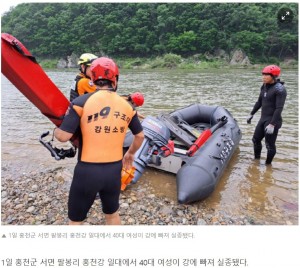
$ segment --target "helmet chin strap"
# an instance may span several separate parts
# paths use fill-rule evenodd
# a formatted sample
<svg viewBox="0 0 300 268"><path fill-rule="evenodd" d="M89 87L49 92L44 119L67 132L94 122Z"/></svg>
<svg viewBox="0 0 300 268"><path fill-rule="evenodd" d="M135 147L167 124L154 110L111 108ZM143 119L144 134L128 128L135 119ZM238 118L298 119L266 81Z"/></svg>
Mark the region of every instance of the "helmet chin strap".
<svg viewBox="0 0 300 268"><path fill-rule="evenodd" d="M86 75L87 66L85 64L84 66L84 73L83 71L84 75Z"/></svg>
<svg viewBox="0 0 300 268"><path fill-rule="evenodd" d="M100 80L94 81L94 83L97 87L98 89L102 90L106 90L114 92L116 92L117 88L116 84L104 79L105 80ZM107 88L102 88L106 86L107 86ZM114 86L115 84L115 88Z"/></svg>
<svg viewBox="0 0 300 268"><path fill-rule="evenodd" d="M114 92L118 91L117 90L117 86L115 87L114 88L112 84L111 87L107 90Z"/></svg>
<svg viewBox="0 0 300 268"><path fill-rule="evenodd" d="M87 66L83 64L82 64L81 63L79 70L79 71L85 75L86 77L86 74ZM85 67L83 68L82 69L82 65Z"/></svg>
<svg viewBox="0 0 300 268"><path fill-rule="evenodd" d="M109 91L116 92L117 90L117 85L114 83L112 83L110 87L108 89ZM115 86L115 87L114 88L114 86Z"/></svg>

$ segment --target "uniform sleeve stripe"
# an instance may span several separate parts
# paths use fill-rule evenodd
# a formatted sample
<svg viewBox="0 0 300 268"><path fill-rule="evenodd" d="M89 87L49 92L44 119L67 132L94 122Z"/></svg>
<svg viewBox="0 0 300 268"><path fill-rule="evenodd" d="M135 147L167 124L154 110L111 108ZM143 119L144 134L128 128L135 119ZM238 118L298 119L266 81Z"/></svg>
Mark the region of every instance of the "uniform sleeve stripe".
<svg viewBox="0 0 300 268"><path fill-rule="evenodd" d="M83 108L79 106L75 105L73 105L73 109L75 110L79 117L81 117L83 112Z"/></svg>

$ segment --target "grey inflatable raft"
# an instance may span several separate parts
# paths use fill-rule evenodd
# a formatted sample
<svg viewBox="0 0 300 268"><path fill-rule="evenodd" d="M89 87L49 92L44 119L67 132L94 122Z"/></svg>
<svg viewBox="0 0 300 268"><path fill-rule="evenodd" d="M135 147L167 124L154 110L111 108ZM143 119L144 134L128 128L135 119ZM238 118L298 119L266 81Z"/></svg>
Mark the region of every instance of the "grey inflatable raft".
<svg viewBox="0 0 300 268"><path fill-rule="evenodd" d="M237 122L227 110L220 106L210 106L195 104L171 113L171 117L177 117L183 120L189 124L199 128L199 126L205 128L205 125L211 127L217 124L219 119L226 115L228 120L226 124L215 130L207 140L195 153L192 157L182 157L183 162L181 167L178 171L176 176L177 184L177 195L179 203L189 203L207 198L214 190L218 182L230 160L240 141L242 136L241 131L237 123Z"/></svg>
<svg viewBox="0 0 300 268"><path fill-rule="evenodd" d="M213 192L241 139L242 135L241 131L236 121L228 110L220 106L214 106L202 105L197 103L170 113L154 117L149 116L144 119L142 123L146 137L140 149L135 155L134 165L136 168L135 176L132 183L136 183L143 173L146 167L149 166L162 170L176 174L178 203L186 204L205 199ZM174 141L174 153L170 155L166 156L160 152L160 148L166 147L169 140ZM199 147L195 145L202 134L207 134L204 142ZM129 144L132 139L132 135L128 135L124 144ZM191 155L190 152L191 148L195 149Z"/></svg>

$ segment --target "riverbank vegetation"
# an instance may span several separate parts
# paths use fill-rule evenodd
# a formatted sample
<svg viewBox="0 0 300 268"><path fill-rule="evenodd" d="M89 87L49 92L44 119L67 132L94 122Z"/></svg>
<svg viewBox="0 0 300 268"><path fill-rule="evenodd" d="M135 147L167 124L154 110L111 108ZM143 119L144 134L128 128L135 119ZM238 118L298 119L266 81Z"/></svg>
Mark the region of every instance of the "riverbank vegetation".
<svg viewBox="0 0 300 268"><path fill-rule="evenodd" d="M241 49L248 57L252 64L271 62L276 63L288 58L298 61L298 3L292 3L126 3L44 3L26 3L20 4L1 16L2 32L10 33L23 42L26 47L38 58L55 60L73 55L79 55L84 52L91 52L97 55L107 55L120 61L126 68L145 67L155 68L162 67L202 68L206 66L218 67L224 63L227 59L221 59L215 54L220 51L229 57L235 49ZM293 21L286 23L278 22L278 12L283 8L290 8L293 12ZM46 64L51 65L51 61L47 60Z"/></svg>
<svg viewBox="0 0 300 268"><path fill-rule="evenodd" d="M197 55L190 57L185 58L175 54L170 53L160 56L146 58L140 57L119 57L114 59L122 69L152 69L167 68L171 69L175 68L186 69L199 69L216 68L223 67L228 65L227 63L221 60L214 59L212 60L208 60L204 57ZM49 69L53 69L57 68L57 63L58 59L43 59L38 63L44 68Z"/></svg>
<svg viewBox="0 0 300 268"><path fill-rule="evenodd" d="M162 56L153 57L149 58L143 58L139 57L135 58L114 58L118 65L122 69L143 69L147 70L152 69L187 69L194 70L222 68L245 68L250 69L259 68L263 68L266 64L270 64L270 62L266 63L262 63L245 65L241 64L235 65L230 65L228 62L221 59L199 59L198 55L190 57L184 58L179 55L169 53ZM272 64L276 64L283 68L288 69L298 69L298 61L294 60L290 60L281 62L277 59L273 59ZM38 63L45 69L56 69L57 65L58 59L43 59ZM74 66L70 68L79 68Z"/></svg>

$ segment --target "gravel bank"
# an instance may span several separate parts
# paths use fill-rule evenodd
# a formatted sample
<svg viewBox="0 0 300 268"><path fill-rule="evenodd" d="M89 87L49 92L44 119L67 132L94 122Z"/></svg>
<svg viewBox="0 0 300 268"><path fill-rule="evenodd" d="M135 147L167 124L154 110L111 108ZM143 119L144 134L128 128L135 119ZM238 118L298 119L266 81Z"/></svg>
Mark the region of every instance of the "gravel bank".
<svg viewBox="0 0 300 268"><path fill-rule="evenodd" d="M59 168L54 170L45 170L41 172L31 172L17 177L10 175L6 175L2 178L1 201L2 206L1 219L3 225L65 225L68 223L67 214L67 207L68 193L73 174L67 169ZM234 215L229 215L224 211L216 211L206 206L205 202L189 205L182 205L168 198L162 197L158 197L145 179L142 183L138 183L129 187L121 194L120 203L120 212L122 223L126 225L244 225L265 224L245 215L238 216ZM100 201L96 200L85 223L89 225L104 224L103 217L99 210Z"/></svg>

